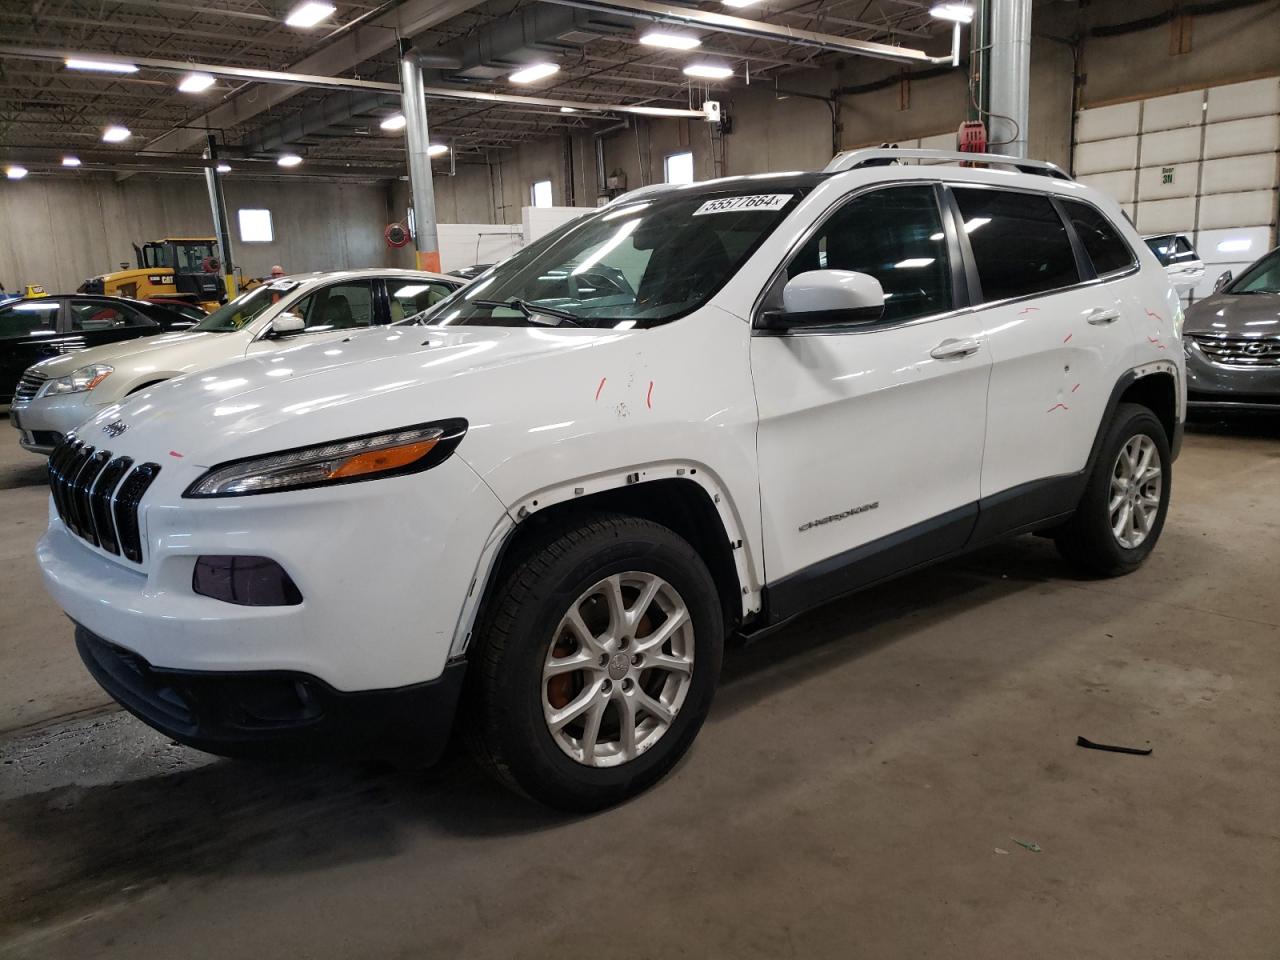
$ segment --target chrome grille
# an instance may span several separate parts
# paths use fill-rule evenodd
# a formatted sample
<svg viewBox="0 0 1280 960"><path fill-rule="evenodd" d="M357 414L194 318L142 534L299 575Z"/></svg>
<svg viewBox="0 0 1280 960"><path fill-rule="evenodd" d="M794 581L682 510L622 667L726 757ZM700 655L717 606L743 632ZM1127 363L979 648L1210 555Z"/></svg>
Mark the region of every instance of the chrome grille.
<svg viewBox="0 0 1280 960"><path fill-rule="evenodd" d="M137 564L143 559L139 505L144 494L160 471L160 466L152 462L135 466L129 457L113 458L111 452L71 439L58 445L50 456L49 474L52 497L59 517L71 532L110 553L123 556Z"/></svg>
<svg viewBox="0 0 1280 960"><path fill-rule="evenodd" d="M1259 338L1240 338L1193 335L1192 338L1205 356L1213 362L1225 365L1248 367L1271 367L1280 366L1280 338L1273 337Z"/></svg>
<svg viewBox="0 0 1280 960"><path fill-rule="evenodd" d="M42 374L27 370L20 379L15 389L12 402L12 406L21 406L30 402L48 378Z"/></svg>

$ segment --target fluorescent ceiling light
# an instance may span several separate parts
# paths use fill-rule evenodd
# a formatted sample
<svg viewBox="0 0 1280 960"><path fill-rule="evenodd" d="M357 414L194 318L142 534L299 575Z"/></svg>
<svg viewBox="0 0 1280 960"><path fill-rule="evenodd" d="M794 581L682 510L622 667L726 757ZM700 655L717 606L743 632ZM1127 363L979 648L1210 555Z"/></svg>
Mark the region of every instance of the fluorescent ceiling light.
<svg viewBox="0 0 1280 960"><path fill-rule="evenodd" d="M126 74L137 73L139 68L135 64L123 61L113 61L76 58L67 58L64 62L68 69L87 71L95 71Z"/></svg>
<svg viewBox="0 0 1280 960"><path fill-rule="evenodd" d="M288 168L295 167L302 163L302 158L295 154L283 154L276 160L279 166Z"/></svg>
<svg viewBox="0 0 1280 960"><path fill-rule="evenodd" d="M722 0L724 6L732 8L741 8L753 5L759 1L757 0Z"/></svg>
<svg viewBox="0 0 1280 960"><path fill-rule="evenodd" d="M960 2L942 2L934 5L930 11L931 15L936 18L961 23L970 23L974 15L974 9L971 4Z"/></svg>
<svg viewBox="0 0 1280 960"><path fill-rule="evenodd" d="M578 108L566 106L560 107L560 113L574 113L578 112Z"/></svg>
<svg viewBox="0 0 1280 960"><path fill-rule="evenodd" d="M117 143L122 142L130 138L131 134L128 128L118 125L111 125L106 128L102 135L102 141L110 143Z"/></svg>
<svg viewBox="0 0 1280 960"><path fill-rule="evenodd" d="M700 38L695 35L687 33L675 33L659 30L651 30L639 37L639 42L644 45L680 50L689 50L701 45Z"/></svg>
<svg viewBox="0 0 1280 960"><path fill-rule="evenodd" d="M427 151L428 156L433 157L441 156L449 153L450 148L446 145L442 144L432 144L428 146Z"/></svg>
<svg viewBox="0 0 1280 960"><path fill-rule="evenodd" d="M215 79L211 74L200 72L193 72L184 76L178 86L178 91L186 93L199 93L205 91L215 83Z"/></svg>
<svg viewBox="0 0 1280 960"><path fill-rule="evenodd" d="M688 117L688 111L674 108L669 108L646 106L627 106L613 109L623 112L653 116L668 117Z"/></svg>
<svg viewBox="0 0 1280 960"><path fill-rule="evenodd" d="M523 84L531 83L545 78L559 72L560 68L556 63L545 62L531 65L511 73L508 78L512 83Z"/></svg>
<svg viewBox="0 0 1280 960"><path fill-rule="evenodd" d="M927 266L935 262L935 258L930 258L921 257L917 258L909 258L894 264L894 268L903 269L917 268Z"/></svg>
<svg viewBox="0 0 1280 960"><path fill-rule="evenodd" d="M28 170L24 167L15 164L7 166L5 171L8 179L15 180L21 179L28 174Z"/></svg>
<svg viewBox="0 0 1280 960"><path fill-rule="evenodd" d="M395 131L404 129L406 125L406 119L401 113L387 117L379 123L382 130Z"/></svg>
<svg viewBox="0 0 1280 960"><path fill-rule="evenodd" d="M324 2L317 0L306 0L293 8L285 19L285 24L292 27L304 29L313 27L329 17L335 12L336 8L332 3Z"/></svg>
<svg viewBox="0 0 1280 960"><path fill-rule="evenodd" d="M61 162L63 167L78 167L82 164L78 157L71 155L64 155Z"/></svg>
<svg viewBox="0 0 1280 960"><path fill-rule="evenodd" d="M409 284L398 289L391 296L398 298L412 298L430 290L429 286L425 284Z"/></svg>
<svg viewBox="0 0 1280 960"><path fill-rule="evenodd" d="M232 168L229 164L220 162L215 166L216 172L225 174L231 172Z"/></svg>
<svg viewBox="0 0 1280 960"><path fill-rule="evenodd" d="M711 64L690 64L683 69L684 74L692 77L712 79L724 79L732 76L734 72L732 68Z"/></svg>

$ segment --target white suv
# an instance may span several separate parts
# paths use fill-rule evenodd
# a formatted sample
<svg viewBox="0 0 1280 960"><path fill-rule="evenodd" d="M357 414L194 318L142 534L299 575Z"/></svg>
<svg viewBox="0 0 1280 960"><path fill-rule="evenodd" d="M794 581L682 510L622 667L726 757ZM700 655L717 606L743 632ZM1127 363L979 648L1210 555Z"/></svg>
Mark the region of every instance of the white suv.
<svg viewBox="0 0 1280 960"><path fill-rule="evenodd" d="M619 801L658 779L685 752L709 711L726 636L764 632L816 604L1014 533L1048 532L1072 561L1098 575L1126 574L1144 561L1162 532L1185 404L1179 302L1164 271L1112 201L1040 163L918 151L864 151L838 156L823 173L754 176L642 189L541 239L440 304L423 324L370 331L173 380L101 413L52 455L53 512L37 551L48 589L71 617L87 668L125 707L175 739L222 754L246 753L298 742L373 741L429 760L456 726L500 779L553 806L587 810Z"/></svg>

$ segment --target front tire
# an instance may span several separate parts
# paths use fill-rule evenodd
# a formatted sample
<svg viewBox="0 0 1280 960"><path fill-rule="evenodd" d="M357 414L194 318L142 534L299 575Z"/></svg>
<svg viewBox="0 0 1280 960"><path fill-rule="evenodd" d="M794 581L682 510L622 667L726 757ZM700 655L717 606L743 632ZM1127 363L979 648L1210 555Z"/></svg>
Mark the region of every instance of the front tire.
<svg viewBox="0 0 1280 960"><path fill-rule="evenodd" d="M1055 542L1063 556L1087 573L1111 578L1134 572L1145 560L1159 539L1167 513L1171 483L1171 456L1164 426L1149 408L1126 402L1119 405L1074 516L1055 533Z"/></svg>
<svg viewBox="0 0 1280 960"><path fill-rule="evenodd" d="M643 790L662 777L687 750L707 714L719 678L724 628L718 591L705 564L689 544L665 526L637 518L611 514L592 517L569 529L549 534L515 558L488 606L472 657L472 683L468 698L467 737L480 764L504 783L551 807L580 812L611 806Z"/></svg>

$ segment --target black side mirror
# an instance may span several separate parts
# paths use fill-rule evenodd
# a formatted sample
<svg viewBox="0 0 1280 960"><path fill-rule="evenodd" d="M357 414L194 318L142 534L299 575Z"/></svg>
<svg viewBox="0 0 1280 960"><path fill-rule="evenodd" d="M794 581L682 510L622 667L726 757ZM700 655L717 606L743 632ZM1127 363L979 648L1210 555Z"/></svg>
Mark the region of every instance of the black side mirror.
<svg viewBox="0 0 1280 960"><path fill-rule="evenodd" d="M1216 281L1213 289L1215 293L1220 292L1230 283L1233 278L1232 271L1228 270L1220 274Z"/></svg>

